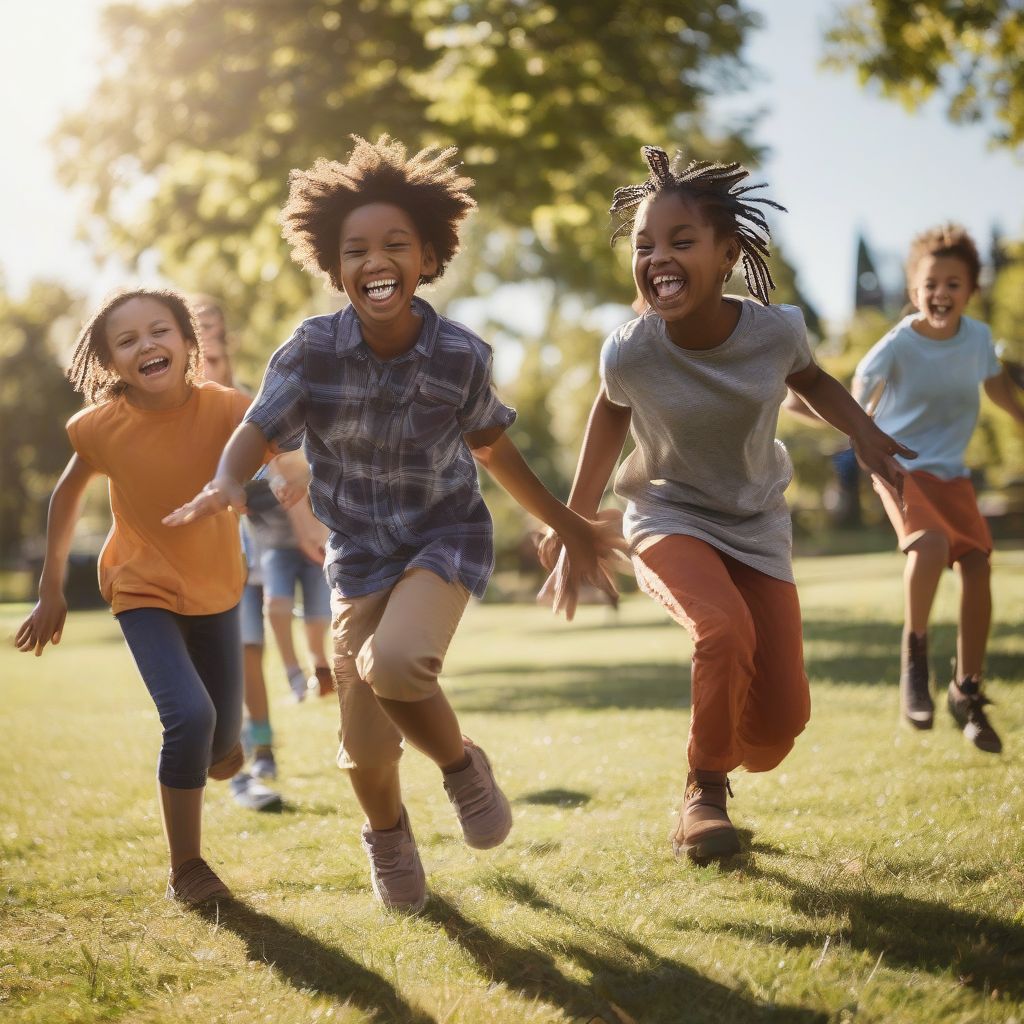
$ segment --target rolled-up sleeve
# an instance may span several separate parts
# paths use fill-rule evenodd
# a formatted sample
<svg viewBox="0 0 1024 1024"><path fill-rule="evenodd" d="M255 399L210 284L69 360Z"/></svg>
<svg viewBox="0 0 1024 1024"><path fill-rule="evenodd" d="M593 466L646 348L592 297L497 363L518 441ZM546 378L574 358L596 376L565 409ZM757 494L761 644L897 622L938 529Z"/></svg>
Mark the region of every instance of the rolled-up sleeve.
<svg viewBox="0 0 1024 1024"><path fill-rule="evenodd" d="M467 434L497 427L507 429L516 419L516 411L502 402L494 391L492 376L492 368L493 358L489 350L478 354L470 375L470 384L466 400L458 414L458 421L462 433Z"/></svg>
<svg viewBox="0 0 1024 1024"><path fill-rule="evenodd" d="M297 449L302 443L305 431L308 396L308 387L305 374L305 361L304 330L300 327L290 339L272 355L258 394L244 417L244 423L251 423L260 429L268 442L273 443L278 450L287 451Z"/></svg>

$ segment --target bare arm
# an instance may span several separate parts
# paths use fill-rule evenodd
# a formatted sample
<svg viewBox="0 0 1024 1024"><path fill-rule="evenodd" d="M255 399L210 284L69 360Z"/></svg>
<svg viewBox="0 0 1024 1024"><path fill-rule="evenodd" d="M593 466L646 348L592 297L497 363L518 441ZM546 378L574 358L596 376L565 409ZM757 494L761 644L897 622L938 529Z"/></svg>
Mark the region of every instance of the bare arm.
<svg viewBox="0 0 1024 1024"><path fill-rule="evenodd" d="M242 423L235 429L221 456L214 479L209 482L199 494L164 518L163 523L169 526L178 526L213 515L230 507L239 512L246 512L246 501L243 483L249 480L262 464L266 453L267 442L259 428L250 423Z"/></svg>
<svg viewBox="0 0 1024 1024"><path fill-rule="evenodd" d="M302 500L286 509L290 521L300 550L314 564L323 565L326 552L326 545L329 534L329 529L314 516L308 500Z"/></svg>
<svg viewBox="0 0 1024 1024"><path fill-rule="evenodd" d="M812 360L808 366L787 378L786 383L817 415L848 436L859 460L870 472L878 474L899 490L904 471L892 456L898 454L909 459L915 458L916 454L881 431L848 391L835 379Z"/></svg>
<svg viewBox="0 0 1024 1024"><path fill-rule="evenodd" d="M47 643L60 643L67 610L63 589L64 577L74 531L80 512L82 496L95 471L75 454L69 461L54 490L50 501L48 514L46 552L39 585L39 601L16 634L14 645L23 652L33 651L39 657Z"/></svg>
<svg viewBox="0 0 1024 1024"><path fill-rule="evenodd" d="M568 504L572 510L589 519L595 517L609 480L622 449L631 420L631 409L611 403L602 387L595 399L588 421ZM541 562L550 571L555 567L561 545L559 538L555 533L549 533L540 542L538 552Z"/></svg>
<svg viewBox="0 0 1024 1024"><path fill-rule="evenodd" d="M503 432L496 439L482 432L465 436L476 459L524 509L550 526L565 545L569 558L571 578L575 581L587 580L604 589L613 599L617 596L614 584L599 564L601 560L609 558L622 546L620 538L605 523L592 523L564 505L550 493L531 470L514 444ZM486 445L480 444L481 439L489 441Z"/></svg>
<svg viewBox="0 0 1024 1024"><path fill-rule="evenodd" d="M1000 374L985 381L983 385L986 393L993 403L1013 417L1018 424L1024 425L1024 413L1016 387L1005 366Z"/></svg>

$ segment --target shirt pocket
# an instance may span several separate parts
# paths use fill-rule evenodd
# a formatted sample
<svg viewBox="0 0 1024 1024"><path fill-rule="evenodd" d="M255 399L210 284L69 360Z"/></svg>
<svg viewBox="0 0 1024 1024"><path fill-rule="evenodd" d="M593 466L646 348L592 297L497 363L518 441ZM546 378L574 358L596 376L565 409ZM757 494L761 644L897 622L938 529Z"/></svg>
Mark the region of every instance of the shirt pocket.
<svg viewBox="0 0 1024 1024"><path fill-rule="evenodd" d="M404 435L405 441L419 443L439 440L450 432L458 430L458 415L463 403L463 391L457 386L440 380L431 379L422 381L408 407Z"/></svg>

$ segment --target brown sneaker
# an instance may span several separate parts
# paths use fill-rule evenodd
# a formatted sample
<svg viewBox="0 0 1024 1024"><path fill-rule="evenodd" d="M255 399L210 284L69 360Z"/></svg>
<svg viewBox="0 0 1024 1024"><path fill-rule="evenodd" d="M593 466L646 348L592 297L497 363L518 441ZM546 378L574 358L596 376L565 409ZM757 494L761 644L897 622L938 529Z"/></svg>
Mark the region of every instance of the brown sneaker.
<svg viewBox="0 0 1024 1024"><path fill-rule="evenodd" d="M217 899L227 900L233 897L230 890L202 858L195 858L181 864L178 868L170 870L165 897L190 905L195 906Z"/></svg>
<svg viewBox="0 0 1024 1024"><path fill-rule="evenodd" d="M1002 753L1002 742L987 718L984 708L993 702L983 694L979 678L967 676L958 684L955 679L949 683L947 698L947 706L956 724L962 731L964 736L979 750L992 753Z"/></svg>
<svg viewBox="0 0 1024 1024"><path fill-rule="evenodd" d="M930 692L930 672L929 672L926 635L918 636L908 630L904 636L901 653L900 698L901 713L907 722L916 729L927 730L933 728L934 714L934 705Z"/></svg>
<svg viewBox="0 0 1024 1024"><path fill-rule="evenodd" d="M364 824L361 836L362 846L369 859L372 890L378 901L390 909L412 913L420 911L426 903L425 874L418 853L406 810L403 805L398 825L394 828L378 831L371 830L368 823Z"/></svg>
<svg viewBox="0 0 1024 1024"><path fill-rule="evenodd" d="M308 688L312 691L317 691L320 697L332 696L335 692L335 687L331 669L325 666L317 666L314 671L314 675L309 678L308 683Z"/></svg>
<svg viewBox="0 0 1024 1024"><path fill-rule="evenodd" d="M677 857L685 853L692 861L701 862L728 857L739 852L740 846L738 836L726 810L727 796L733 796L726 773L690 770L677 826L671 837L674 852Z"/></svg>
<svg viewBox="0 0 1024 1024"><path fill-rule="evenodd" d="M245 760L242 745L239 741L223 758L209 766L208 774L211 778L221 781L230 779L238 773L242 768Z"/></svg>

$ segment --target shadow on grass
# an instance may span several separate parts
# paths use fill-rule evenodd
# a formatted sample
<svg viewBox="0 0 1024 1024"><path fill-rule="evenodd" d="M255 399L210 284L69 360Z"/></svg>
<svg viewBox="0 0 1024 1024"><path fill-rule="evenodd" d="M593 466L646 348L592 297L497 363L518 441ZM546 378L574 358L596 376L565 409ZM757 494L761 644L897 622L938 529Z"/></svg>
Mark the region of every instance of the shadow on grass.
<svg viewBox="0 0 1024 1024"><path fill-rule="evenodd" d="M629 710L688 709L691 696L688 640L680 629L679 660L639 663L598 662L486 664L448 674L454 682L460 712L497 713L543 712L568 707L584 710L613 709ZM901 626L890 621L860 619L848 622L810 618L804 622L807 673L812 683L837 683L895 688L898 680ZM932 671L940 691L950 676L950 659L956 648L956 630L952 624L936 624L929 632ZM987 677L1013 683L1024 680L1024 656L994 650L987 659ZM993 631L993 641L1017 635L1017 626L999 622ZM827 645L828 654L816 654L817 644Z"/></svg>
<svg viewBox="0 0 1024 1024"><path fill-rule="evenodd" d="M579 791L559 788L552 788L521 795L516 802L534 805L566 807L581 807L592 799L591 794Z"/></svg>
<svg viewBox="0 0 1024 1024"><path fill-rule="evenodd" d="M878 892L841 885L825 885L803 882L783 872L746 863L745 875L777 883L789 892L789 903L795 911L808 916L841 915L849 922L841 928L839 938L849 946L883 958L883 963L939 974L951 971L963 985L985 992L996 990L1015 1000L1024 999L1024 927L975 911L963 910L893 892ZM782 942L791 947L820 951L827 929L789 929L752 923L731 923L726 930L765 942Z"/></svg>
<svg viewBox="0 0 1024 1024"><path fill-rule="evenodd" d="M484 975L529 999L560 1007L571 1018L615 1020L622 1019L610 1006L614 1003L645 1024L673 1024L684 1019L690 1024L722 1024L725 1020L753 1024L823 1024L827 1015L804 1008L764 1004L744 993L706 978L686 965L662 957L634 939L604 931L594 945L585 946L553 936L549 945L591 974L589 986L564 975L542 941L528 947L513 945L466 916L446 899L433 893L423 916L437 924L474 959ZM542 895L527 880L512 878L503 881L503 893L533 908L557 914L575 925L580 923Z"/></svg>
<svg viewBox="0 0 1024 1024"><path fill-rule="evenodd" d="M436 1019L408 1004L391 983L340 951L329 947L289 925L236 900L222 904L197 908L195 912L206 920L239 936L246 945L246 954L250 960L271 966L292 986L359 1007L367 1016L367 1020L381 1024L436 1024Z"/></svg>

